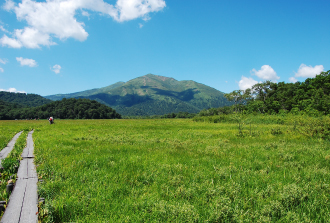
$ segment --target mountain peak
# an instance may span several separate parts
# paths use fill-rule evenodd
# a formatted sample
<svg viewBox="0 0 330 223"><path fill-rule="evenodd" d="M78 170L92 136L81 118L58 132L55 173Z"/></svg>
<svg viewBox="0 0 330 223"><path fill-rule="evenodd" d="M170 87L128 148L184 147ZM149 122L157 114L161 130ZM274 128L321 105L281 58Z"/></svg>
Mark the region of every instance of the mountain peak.
<svg viewBox="0 0 330 223"><path fill-rule="evenodd" d="M162 81L171 80L176 80L174 78L168 77L157 75L152 74L148 74L141 77L145 77L157 79Z"/></svg>
<svg viewBox="0 0 330 223"><path fill-rule="evenodd" d="M54 100L59 100L64 97L71 98L87 98L92 99L116 109L116 111L123 115L161 115L171 113L184 112L197 113L203 109L211 107L219 107L232 104L224 97L222 92L208 86L192 81L178 81L173 78L151 74L147 74L128 81L129 82L118 82L115 84L102 88L90 90L64 95L55 95L45 97Z"/></svg>

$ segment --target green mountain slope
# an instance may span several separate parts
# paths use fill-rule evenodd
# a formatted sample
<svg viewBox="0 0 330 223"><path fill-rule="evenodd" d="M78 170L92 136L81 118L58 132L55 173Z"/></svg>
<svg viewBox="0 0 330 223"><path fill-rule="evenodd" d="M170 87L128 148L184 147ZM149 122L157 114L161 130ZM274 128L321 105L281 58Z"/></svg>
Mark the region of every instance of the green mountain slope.
<svg viewBox="0 0 330 223"><path fill-rule="evenodd" d="M59 94L47 96L45 98L55 101L56 100L60 100L64 98L72 98L87 97L93 95L102 93L106 93L115 88L119 87L125 83L126 82L118 82L114 84L103 88L101 88L93 89L80 92L73 93L67 94Z"/></svg>
<svg viewBox="0 0 330 223"><path fill-rule="evenodd" d="M16 93L1 91L0 92L0 100L4 102L14 103L15 104L26 107L35 107L50 103L52 102L52 101L43 97L39 95L34 94Z"/></svg>
<svg viewBox="0 0 330 223"><path fill-rule="evenodd" d="M123 115L133 116L138 115L161 115L169 113L186 112L197 113L203 109L213 107L220 107L232 104L224 97L224 93L205 85L192 81L178 81L172 78L149 74L144 76L133 79L125 83L121 82L115 87L113 85L103 88L70 94L65 95L66 97L85 98L91 99L112 107L119 113ZM45 97L54 100L60 99L64 95L54 95Z"/></svg>

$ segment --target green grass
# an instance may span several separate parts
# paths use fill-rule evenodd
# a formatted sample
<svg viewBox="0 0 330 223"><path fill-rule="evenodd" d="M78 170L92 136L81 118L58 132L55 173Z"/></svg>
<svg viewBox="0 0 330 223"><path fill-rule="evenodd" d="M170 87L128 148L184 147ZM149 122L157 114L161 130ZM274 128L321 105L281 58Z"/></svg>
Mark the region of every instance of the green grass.
<svg viewBox="0 0 330 223"><path fill-rule="evenodd" d="M37 128L34 134L36 160L38 174L44 181L39 184L39 194L47 200L41 208L39 217L45 222L218 222L330 222L330 191L330 158L329 141L318 137L311 137L296 129L291 125L267 124L256 124L246 125L240 134L236 123L220 123L196 122L188 120L58 120L55 125L44 125Z"/></svg>
<svg viewBox="0 0 330 223"><path fill-rule="evenodd" d="M38 121L32 120L18 120L12 121L0 120L0 150L7 146L8 142L15 136L15 134L23 130L29 131L30 130L40 127L44 125L49 124L47 120L42 120Z"/></svg>
<svg viewBox="0 0 330 223"><path fill-rule="evenodd" d="M0 121L0 149L2 149L6 147L9 141L13 138L15 134L21 131L21 127L17 125L11 121Z"/></svg>

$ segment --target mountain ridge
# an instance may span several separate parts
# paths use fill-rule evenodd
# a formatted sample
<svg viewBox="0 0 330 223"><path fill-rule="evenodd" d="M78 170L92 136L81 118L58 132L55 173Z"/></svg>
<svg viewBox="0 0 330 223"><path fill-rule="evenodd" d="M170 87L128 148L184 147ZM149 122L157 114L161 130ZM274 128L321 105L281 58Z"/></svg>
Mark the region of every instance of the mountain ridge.
<svg viewBox="0 0 330 223"><path fill-rule="evenodd" d="M196 113L204 109L212 107L219 107L233 104L224 97L224 93L203 84L190 80L178 81L171 77L160 76L151 74L149 74L132 79L126 82L118 82L103 88L99 88L68 94L61 94L45 96L45 98L53 100L60 100L65 97L68 98L86 98L94 100L111 107L121 114L126 116L147 115L161 115L171 113L185 112Z"/></svg>
<svg viewBox="0 0 330 223"><path fill-rule="evenodd" d="M124 82L115 82L117 83L101 88L96 88L88 90L73 93L65 94L57 94L53 95L45 96L44 97L51 100L60 100L64 98L73 98L83 96L88 96L92 94L95 94L95 92L101 92L110 90L119 86L122 84L126 83Z"/></svg>

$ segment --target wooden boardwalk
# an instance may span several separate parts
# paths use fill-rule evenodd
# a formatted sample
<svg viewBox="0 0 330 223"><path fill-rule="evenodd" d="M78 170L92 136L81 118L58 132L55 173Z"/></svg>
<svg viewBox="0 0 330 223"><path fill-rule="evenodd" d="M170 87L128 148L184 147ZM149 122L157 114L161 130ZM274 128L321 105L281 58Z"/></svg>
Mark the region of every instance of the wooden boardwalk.
<svg viewBox="0 0 330 223"><path fill-rule="evenodd" d="M28 135L27 140L27 145L24 149L22 155L23 160L20 163L17 175L17 180L13 191L10 197L8 205L2 218L0 223L19 223L23 222L30 223L38 223L38 206L37 184L38 180L36 171L34 163L34 157L33 153L34 149L32 136L33 132L32 130Z"/></svg>

